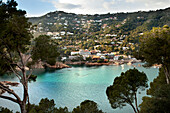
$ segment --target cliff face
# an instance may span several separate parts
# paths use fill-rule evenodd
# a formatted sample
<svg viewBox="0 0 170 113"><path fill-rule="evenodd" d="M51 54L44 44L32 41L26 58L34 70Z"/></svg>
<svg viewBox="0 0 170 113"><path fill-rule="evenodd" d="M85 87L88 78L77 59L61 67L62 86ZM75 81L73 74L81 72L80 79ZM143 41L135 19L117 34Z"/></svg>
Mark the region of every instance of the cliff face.
<svg viewBox="0 0 170 113"><path fill-rule="evenodd" d="M33 69L43 69L44 68L43 64L44 66L44 63L40 61L40 62L35 64L35 65L32 66Z"/></svg>

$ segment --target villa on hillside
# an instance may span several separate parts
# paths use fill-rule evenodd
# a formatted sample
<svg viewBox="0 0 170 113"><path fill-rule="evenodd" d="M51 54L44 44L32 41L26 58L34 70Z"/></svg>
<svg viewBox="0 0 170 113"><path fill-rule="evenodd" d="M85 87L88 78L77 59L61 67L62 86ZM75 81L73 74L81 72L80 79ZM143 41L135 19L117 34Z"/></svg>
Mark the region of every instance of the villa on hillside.
<svg viewBox="0 0 170 113"><path fill-rule="evenodd" d="M88 50L81 50L83 49L79 50L79 54L82 55L91 55L91 52Z"/></svg>
<svg viewBox="0 0 170 113"><path fill-rule="evenodd" d="M94 60L99 60L100 58L100 56L93 55L92 58Z"/></svg>
<svg viewBox="0 0 170 113"><path fill-rule="evenodd" d="M72 57L74 55L78 55L79 53L79 51L72 51L71 53Z"/></svg>

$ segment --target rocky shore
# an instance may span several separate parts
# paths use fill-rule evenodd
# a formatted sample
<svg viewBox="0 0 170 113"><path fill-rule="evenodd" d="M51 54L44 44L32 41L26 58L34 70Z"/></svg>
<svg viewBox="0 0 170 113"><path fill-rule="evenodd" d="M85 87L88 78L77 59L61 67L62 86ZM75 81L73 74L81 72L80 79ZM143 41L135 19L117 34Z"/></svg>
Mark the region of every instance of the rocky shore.
<svg viewBox="0 0 170 113"><path fill-rule="evenodd" d="M142 61L139 60L114 60L104 63L105 62L100 63L96 62L92 61L94 62L87 61L83 61L71 62L71 61L63 63L61 62L56 62L55 65L51 65L41 62L41 61L37 63L32 66L32 69L46 69L44 68L53 69L57 69L68 68L72 68L68 65L75 65L79 66L83 65L88 66L97 66L108 65L106 66L111 65L118 65L125 64L125 63L129 65L133 65L133 63L137 63ZM25 66L26 70L30 70L28 69L30 68L26 67ZM17 69L18 71L22 71L18 68ZM26 57L28 57L27 55Z"/></svg>
<svg viewBox="0 0 170 113"><path fill-rule="evenodd" d="M70 62L65 62L66 65L83 65L87 62L83 61L73 62L68 61Z"/></svg>
<svg viewBox="0 0 170 113"><path fill-rule="evenodd" d="M37 63L32 66L32 69L43 69L47 68L52 69L58 69L67 68L71 68L71 67L61 62L56 62L56 64L55 65L45 64L41 62ZM27 70L29 70L29 68L27 67L24 68ZM15 68L19 71L22 71L18 68Z"/></svg>
<svg viewBox="0 0 170 113"><path fill-rule="evenodd" d="M106 65L110 65L110 63L85 63L86 66L99 66Z"/></svg>
<svg viewBox="0 0 170 113"><path fill-rule="evenodd" d="M56 62L56 64L54 65L45 64L45 67L52 69L58 69L67 68L71 68L71 67L67 65L60 62Z"/></svg>
<svg viewBox="0 0 170 113"><path fill-rule="evenodd" d="M79 65L92 66L96 66L109 65L118 65L125 64L125 63L129 65L132 65L134 63L138 63L142 61L140 60L113 60L115 61L110 61L106 63L102 63L92 62L85 61L73 62L65 62L66 64L71 65Z"/></svg>

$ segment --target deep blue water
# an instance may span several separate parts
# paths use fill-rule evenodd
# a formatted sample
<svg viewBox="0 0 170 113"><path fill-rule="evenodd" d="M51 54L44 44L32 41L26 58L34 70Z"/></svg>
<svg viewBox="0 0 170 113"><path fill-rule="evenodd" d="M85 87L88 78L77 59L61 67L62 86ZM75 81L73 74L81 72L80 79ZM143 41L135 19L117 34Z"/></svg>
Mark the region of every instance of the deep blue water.
<svg viewBox="0 0 170 113"><path fill-rule="evenodd" d="M87 100L92 100L96 102L98 104L99 108L108 113L114 112L115 113L131 113L133 112L132 108L128 105L122 109L117 109L113 110L110 106L109 102L106 95L106 88L113 83L114 78L120 75L121 73L126 71L131 68L135 68L132 66L124 65L123 69L122 66L110 66L88 67L75 67L58 70L56 70L52 72L43 72L35 73L39 76L38 77L36 82L29 83L29 89L30 99L31 103L38 104L41 99L41 98L45 98L54 99L57 107L63 107L67 106L70 111L77 106L83 101L89 99ZM158 74L158 69L154 68L149 68L147 69L143 67L135 67L141 71L143 71L147 74L149 81L148 83L154 79ZM19 110L19 108L16 104L6 100L2 99L0 99L0 106L8 107L9 108L15 110L13 111ZM2 81L4 80L17 81L17 78L13 77L1 77L0 80ZM141 94L138 94L138 103L140 104L142 101L142 96L146 95L145 91L142 91ZM18 88L13 88L20 96L22 95L21 90L22 92L22 87L16 87Z"/></svg>

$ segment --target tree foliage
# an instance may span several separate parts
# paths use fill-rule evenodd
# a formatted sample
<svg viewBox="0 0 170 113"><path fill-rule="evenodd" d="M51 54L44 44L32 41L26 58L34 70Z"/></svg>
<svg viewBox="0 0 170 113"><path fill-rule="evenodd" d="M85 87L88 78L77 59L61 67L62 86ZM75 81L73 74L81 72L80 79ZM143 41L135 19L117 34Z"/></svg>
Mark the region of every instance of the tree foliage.
<svg viewBox="0 0 170 113"><path fill-rule="evenodd" d="M73 109L72 113L103 113L102 110L99 110L97 105L98 104L90 100L86 100L84 101L79 105L81 106L77 106L77 107Z"/></svg>
<svg viewBox="0 0 170 113"><path fill-rule="evenodd" d="M30 111L27 113L69 113L69 112L67 108L68 107L62 108L61 107L59 108L55 107L55 104L53 99L51 100L50 100L47 98L43 99L41 99L40 103L39 101L39 105L33 105L35 104L30 105Z"/></svg>
<svg viewBox="0 0 170 113"><path fill-rule="evenodd" d="M121 76L115 78L113 84L114 85L109 86L106 91L107 96L110 104L113 109L120 108L124 108L122 107L127 105L125 104L127 104L131 105L135 113L139 112L137 103L137 99L136 94L137 96L137 92L140 88L142 90L148 86L147 83L148 80L146 74L142 72L140 72L136 69L130 69L124 73L122 71ZM135 104L136 108L135 108L133 104L135 100Z"/></svg>
<svg viewBox="0 0 170 113"><path fill-rule="evenodd" d="M10 89L9 85L4 84L0 82L0 90L1 90L10 94L14 96L13 97L9 96L6 96L2 94L0 94L0 98L7 99L18 104L19 104L22 113L26 113L25 104L26 106L27 100L29 103L28 90L28 81L31 74L27 75L26 72L25 65L26 67L26 61L25 61L23 56L28 50L32 36L30 32L29 33L30 24L25 17L26 12L21 10L17 10L16 5L17 7L17 3L13 0L9 0L6 4L2 2L1 1L0 8L0 16L2 20L0 23L3 28L4 29L0 29L0 53L1 53L0 57L0 61L1 65L0 70L4 70L0 73L12 72L17 76L22 85L24 90L24 95L22 100L12 89ZM20 73L19 74L19 69L22 72ZM18 67L18 71L17 69Z"/></svg>
<svg viewBox="0 0 170 113"><path fill-rule="evenodd" d="M165 25L163 28L153 28L150 32L146 32L143 36L140 41L141 41L140 50L141 55L142 55L147 63L146 67L147 66L152 66L154 64L162 64L167 81L168 85L169 84L170 76L170 44L170 29L169 27Z"/></svg>
<svg viewBox="0 0 170 113"><path fill-rule="evenodd" d="M35 39L35 46L33 47L32 54L32 59L35 61L41 60L42 61L49 64L54 65L56 63L56 59L59 55L57 48L57 46L58 44L48 36L46 35L40 35L39 37Z"/></svg>
<svg viewBox="0 0 170 113"><path fill-rule="evenodd" d="M149 97L143 97L143 101L141 105L140 103L140 113L169 113L170 99L170 85L166 83L166 79L162 68L161 67L159 74L159 76L158 77L154 79L154 81L150 83L150 87L147 91L147 94L151 96Z"/></svg>
<svg viewBox="0 0 170 113"><path fill-rule="evenodd" d="M29 105L29 109L28 113L103 113L101 109L100 111L98 108L97 102L96 104L95 102L90 100L86 100L82 102L81 102L80 106L78 106L75 108L74 108L72 112L69 112L67 107L61 108L62 107L57 108L55 103L54 102L53 98L52 100L50 100L47 98L43 99L42 98L38 105L32 104ZM11 111L7 108L0 107L0 113L13 113L13 111ZM28 108L28 105L27 106Z"/></svg>
<svg viewBox="0 0 170 113"><path fill-rule="evenodd" d="M0 113L14 113L12 111L6 108L0 107Z"/></svg>
<svg viewBox="0 0 170 113"><path fill-rule="evenodd" d="M30 23L27 22L28 18L27 20L24 16L26 13L25 11L21 10L17 10L16 5L17 7L17 3L13 0L9 1L6 4L1 1L0 2L0 26L1 24L0 31L0 54L1 52L0 59L0 71L1 75L8 71L9 73L10 66L13 67L15 67L14 63L10 60L13 60L18 61L18 57L16 54L16 49L17 51L19 47L20 49L20 51L25 52L26 48L27 50L26 44L27 46L30 42L31 35L28 31ZM13 63L13 65L9 65L9 63ZM10 59L10 57L13 57L13 59Z"/></svg>

